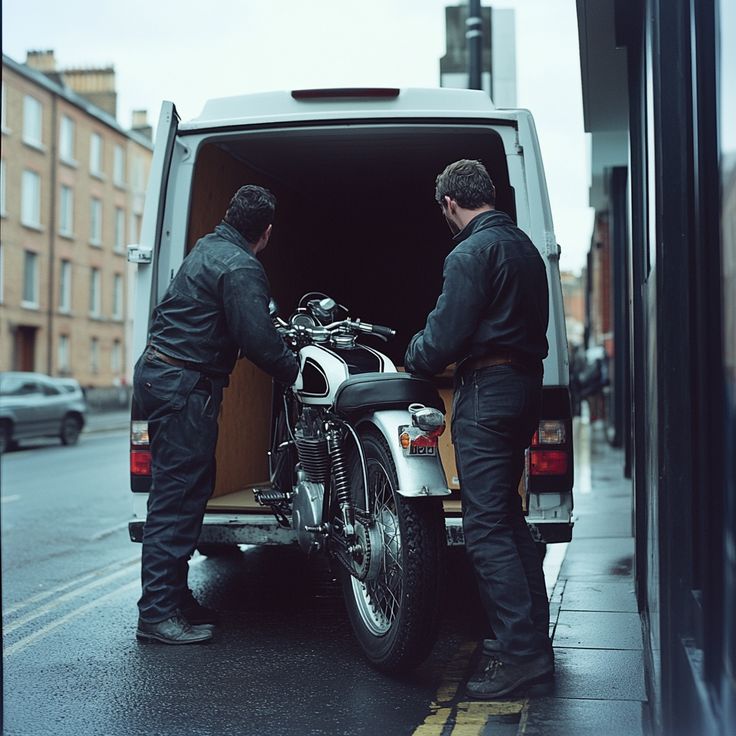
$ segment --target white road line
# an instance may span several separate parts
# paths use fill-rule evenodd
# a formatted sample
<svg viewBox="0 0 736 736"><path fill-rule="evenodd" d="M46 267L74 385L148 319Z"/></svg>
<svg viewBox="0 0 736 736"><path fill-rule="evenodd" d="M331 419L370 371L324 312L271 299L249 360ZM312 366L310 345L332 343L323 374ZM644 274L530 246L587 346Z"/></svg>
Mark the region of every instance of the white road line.
<svg viewBox="0 0 736 736"><path fill-rule="evenodd" d="M92 581L82 586L60 596L52 602L38 608L31 613L12 622L3 626L4 633L8 634L32 621L45 615L59 606L68 601L78 597L93 589L109 583L120 577L131 573L131 569L123 568L123 569Z"/></svg>
<svg viewBox="0 0 736 736"><path fill-rule="evenodd" d="M42 628L29 635L4 649L4 656L9 656L14 654L29 646L41 638L46 636L59 627L113 597L125 592L139 585L139 581L133 581L125 585L118 588L98 598L51 622Z"/></svg>
<svg viewBox="0 0 736 736"><path fill-rule="evenodd" d="M98 541L119 531L128 528L128 520L105 530L99 532L90 538L90 541Z"/></svg>
<svg viewBox="0 0 736 736"><path fill-rule="evenodd" d="M21 498L21 496L16 494L17 495L1 496L0 497L0 503L9 503L17 501Z"/></svg>
<svg viewBox="0 0 736 736"><path fill-rule="evenodd" d="M105 566L100 569L91 571L71 580L47 590L38 593L5 609L4 614L5 618L17 611L42 601L74 586L96 577L107 572L129 567L134 564L140 562L140 554L131 558Z"/></svg>

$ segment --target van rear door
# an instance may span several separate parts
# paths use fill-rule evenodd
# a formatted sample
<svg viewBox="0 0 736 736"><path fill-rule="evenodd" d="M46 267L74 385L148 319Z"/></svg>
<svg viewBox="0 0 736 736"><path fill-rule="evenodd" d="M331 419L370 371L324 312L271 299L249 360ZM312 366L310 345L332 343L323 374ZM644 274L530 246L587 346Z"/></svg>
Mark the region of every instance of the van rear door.
<svg viewBox="0 0 736 736"><path fill-rule="evenodd" d="M157 266L157 255L162 233L163 219L172 155L179 121L179 117L173 102L164 101L161 108L149 177L139 243L128 246L128 262L139 264L136 280L136 290L134 323L137 327L133 338L132 355L137 356L144 350L149 318L152 307L152 286L155 281Z"/></svg>

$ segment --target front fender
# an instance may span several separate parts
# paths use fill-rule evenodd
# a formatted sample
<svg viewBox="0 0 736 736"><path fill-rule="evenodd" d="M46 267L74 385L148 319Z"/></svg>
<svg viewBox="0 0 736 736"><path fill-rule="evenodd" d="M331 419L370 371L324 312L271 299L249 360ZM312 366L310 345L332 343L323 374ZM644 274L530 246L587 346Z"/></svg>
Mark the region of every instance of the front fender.
<svg viewBox="0 0 736 736"><path fill-rule="evenodd" d="M432 456L419 456L413 457L405 456L399 444L400 427L411 423L411 416L407 410L385 410L368 415L360 419L355 427L359 429L367 424L375 426L384 437L391 453L398 476L398 492L404 497L427 497L446 496L451 494L439 454Z"/></svg>

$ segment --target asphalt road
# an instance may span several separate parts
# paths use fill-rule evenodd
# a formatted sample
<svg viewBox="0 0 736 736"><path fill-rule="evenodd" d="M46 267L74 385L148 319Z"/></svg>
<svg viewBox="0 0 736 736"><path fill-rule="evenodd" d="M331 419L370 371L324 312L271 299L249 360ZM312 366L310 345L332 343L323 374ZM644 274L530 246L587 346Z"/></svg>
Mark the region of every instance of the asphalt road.
<svg viewBox="0 0 736 736"><path fill-rule="evenodd" d="M473 665L472 654L482 631L475 594L463 560L452 560L442 634L428 661L407 677L393 678L377 673L365 663L353 639L339 592L324 562L307 560L296 550L253 547L221 559L193 557L191 583L200 601L221 611L222 619L215 642L205 646L177 647L138 643L134 637L140 548L128 540L126 524L131 504L127 481L127 434L118 431L85 435L76 448L41 442L4 455L1 469L4 734L214 736L338 734L435 734L444 707L458 699L462 681ZM517 728L500 720L493 734L515 734Z"/></svg>

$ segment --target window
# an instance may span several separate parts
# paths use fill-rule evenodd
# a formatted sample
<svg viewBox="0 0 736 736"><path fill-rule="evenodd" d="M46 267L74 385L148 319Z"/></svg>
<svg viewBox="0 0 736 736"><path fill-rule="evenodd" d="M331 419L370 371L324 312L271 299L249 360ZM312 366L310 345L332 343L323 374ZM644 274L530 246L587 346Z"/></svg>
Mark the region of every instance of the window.
<svg viewBox="0 0 736 736"><path fill-rule="evenodd" d="M97 246L101 246L102 242L102 203L100 199L92 197L90 205L90 233L89 240L90 244Z"/></svg>
<svg viewBox="0 0 736 736"><path fill-rule="evenodd" d="M66 185L62 185L60 192L60 220L59 231L62 236L73 237L73 216L74 212L73 189Z"/></svg>
<svg viewBox="0 0 736 736"><path fill-rule="evenodd" d="M120 339L114 339L111 355L111 370L113 374L120 374L122 367L122 347Z"/></svg>
<svg viewBox="0 0 736 736"><path fill-rule="evenodd" d="M113 181L116 186L121 187L125 186L125 156L123 148L119 145L115 145L114 151L113 172Z"/></svg>
<svg viewBox="0 0 736 736"><path fill-rule="evenodd" d="M10 132L7 126L7 118L6 107L7 91L5 82L2 82L1 91L0 102L1 106L0 117L0 127L3 134L7 134Z"/></svg>
<svg viewBox="0 0 736 736"><path fill-rule="evenodd" d="M42 103L33 97L27 95L24 97L23 114L23 126L22 139L24 143L37 148L42 148Z"/></svg>
<svg viewBox="0 0 736 736"><path fill-rule="evenodd" d="M115 252L121 253L124 251L125 239L125 213L123 209L118 207L115 213L115 237L114 248Z"/></svg>
<svg viewBox="0 0 736 736"><path fill-rule="evenodd" d="M101 178L103 173L102 168L103 142L101 136L96 133L92 133L90 140L90 173L95 176Z"/></svg>
<svg viewBox="0 0 736 736"><path fill-rule="evenodd" d="M59 300L59 311L65 313L70 313L71 309L71 296L72 292L71 288L72 272L72 263L68 260L62 260L60 267Z"/></svg>
<svg viewBox="0 0 736 736"><path fill-rule="evenodd" d="M123 312L123 277L119 274L115 274L113 282L113 296L112 315L114 319L122 320Z"/></svg>
<svg viewBox="0 0 736 736"><path fill-rule="evenodd" d="M59 373L68 374L70 371L70 366L69 359L70 355L69 346L69 335L59 334L57 361Z"/></svg>
<svg viewBox="0 0 736 736"><path fill-rule="evenodd" d="M21 203L21 224L34 229L41 229L40 215L41 211L41 203L40 199L41 191L41 180L38 173L28 170L24 170L22 174Z"/></svg>
<svg viewBox="0 0 736 736"><path fill-rule="evenodd" d="M90 369L92 373L97 374L99 371L99 341L97 337L92 337L90 343Z"/></svg>
<svg viewBox="0 0 736 736"><path fill-rule="evenodd" d="M101 313L100 273L100 269L92 267L90 277L89 310L90 316L95 317L99 317Z"/></svg>
<svg viewBox="0 0 736 736"><path fill-rule="evenodd" d="M75 122L65 114L61 119L60 132L60 139L59 143L60 149L60 158L62 162L76 166L75 155Z"/></svg>
<svg viewBox="0 0 736 736"><path fill-rule="evenodd" d="M6 166L4 160L0 160L0 217L6 217Z"/></svg>
<svg viewBox="0 0 736 736"><path fill-rule="evenodd" d="M34 252L25 250L24 257L23 289L22 302L23 307L38 308L38 295L39 287L38 280L38 255Z"/></svg>

